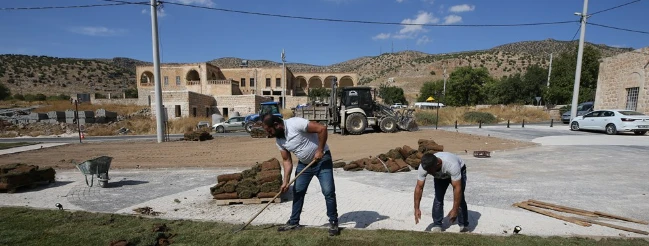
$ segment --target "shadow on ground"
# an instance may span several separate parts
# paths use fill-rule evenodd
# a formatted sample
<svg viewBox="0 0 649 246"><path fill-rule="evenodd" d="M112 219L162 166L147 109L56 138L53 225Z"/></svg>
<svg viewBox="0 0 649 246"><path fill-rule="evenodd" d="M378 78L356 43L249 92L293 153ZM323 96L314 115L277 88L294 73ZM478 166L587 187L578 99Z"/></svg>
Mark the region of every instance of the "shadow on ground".
<svg viewBox="0 0 649 246"><path fill-rule="evenodd" d="M468 228L469 232L473 231L477 226L479 222L481 215L480 213L475 211L469 210L468 213L469 220L469 224ZM442 221L442 229L445 230L451 227L452 224L451 224L447 217L445 217ZM427 231L431 231L432 227L433 227L433 223L432 223L424 230ZM456 225L457 225L457 219L455 223L452 223Z"/></svg>
<svg viewBox="0 0 649 246"><path fill-rule="evenodd" d="M148 181L130 180L122 180L120 181L111 183L110 181L108 182L106 188L116 188L124 186L130 186L144 184L150 183Z"/></svg>
<svg viewBox="0 0 649 246"><path fill-rule="evenodd" d="M389 216L381 215L377 212L373 211L352 211L339 216L339 225L341 225L350 222L354 222L356 225L352 228L367 228L371 224L380 221L385 220L390 218Z"/></svg>

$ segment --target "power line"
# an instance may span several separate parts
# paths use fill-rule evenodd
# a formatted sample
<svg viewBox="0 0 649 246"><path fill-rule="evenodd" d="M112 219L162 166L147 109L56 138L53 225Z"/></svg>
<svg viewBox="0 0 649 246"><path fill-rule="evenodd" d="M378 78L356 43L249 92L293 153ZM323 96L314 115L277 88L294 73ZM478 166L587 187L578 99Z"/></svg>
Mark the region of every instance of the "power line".
<svg viewBox="0 0 649 246"><path fill-rule="evenodd" d="M163 3L174 5L197 8L226 12L230 12L243 14L275 17L295 19L310 20L334 22L356 23L367 24L394 25L402 25L425 26L443 26L466 27L505 27L528 26L553 25L571 23L578 22L573 20L567 21L547 22L529 23L507 24L419 24L411 23L389 22L354 20L309 17L274 14L227 9L202 6L163 1Z"/></svg>
<svg viewBox="0 0 649 246"><path fill-rule="evenodd" d="M61 9L80 8L99 7L116 6L123 5L136 4L140 4L142 3L128 2L119 2L121 3L106 4L102 4L82 5L60 6L54 6L32 7L6 7L0 8L0 10L35 10L54 9Z"/></svg>
<svg viewBox="0 0 649 246"><path fill-rule="evenodd" d="M634 30L623 28L616 27L599 24L591 22L588 22L587 24L601 27L606 28L618 30L630 32L645 34L649 34L649 32L645 31Z"/></svg>
<svg viewBox="0 0 649 246"><path fill-rule="evenodd" d="M573 37L571 41L571 42L575 40L576 36L578 35L580 30L581 30L581 25L579 25L577 30L573 36Z"/></svg>
<svg viewBox="0 0 649 246"><path fill-rule="evenodd" d="M628 5L638 2L642 1L640 0L636 0L634 1L620 5L606 9L592 13L591 12L590 16L604 12L612 10L618 8Z"/></svg>

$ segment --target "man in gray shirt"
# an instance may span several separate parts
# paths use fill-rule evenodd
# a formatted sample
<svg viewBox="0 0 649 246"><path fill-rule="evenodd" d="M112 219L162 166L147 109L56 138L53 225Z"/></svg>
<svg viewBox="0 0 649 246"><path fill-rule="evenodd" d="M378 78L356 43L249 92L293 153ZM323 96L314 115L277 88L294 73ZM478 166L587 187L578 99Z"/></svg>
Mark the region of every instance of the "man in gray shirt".
<svg viewBox="0 0 649 246"><path fill-rule="evenodd" d="M299 159L296 170L296 175L304 169L310 163L314 160L317 161L301 174L296 180L293 187L293 199L292 212L289 220L286 225L278 228L278 231L284 231L297 229L301 228L299 222L304 202L304 198L308 187L313 177L317 177L326 203L327 214L330 224L329 235L334 236L339 234L337 206L334 180L333 175L333 162L329 148L326 143L328 134L327 127L315 122L311 122L304 118L294 117L284 120L277 116L271 114L267 114L260 117L263 121L263 127L268 133L276 138L276 144L279 150L283 160L284 177L281 192L287 192L293 166L291 152Z"/></svg>
<svg viewBox="0 0 649 246"><path fill-rule="evenodd" d="M456 155L448 152L439 152L434 154L428 153L423 155L418 171L418 178L414 193L414 208L415 222L418 223L421 218L420 204L426 177L429 174L434 177L435 196L432 210L433 224L432 232L442 232L443 208L444 197L449 184L453 186L453 206L448 215L451 224L459 217L458 224L460 227L460 232L467 232L469 227L467 205L465 200L464 193L466 185L466 167L464 161Z"/></svg>

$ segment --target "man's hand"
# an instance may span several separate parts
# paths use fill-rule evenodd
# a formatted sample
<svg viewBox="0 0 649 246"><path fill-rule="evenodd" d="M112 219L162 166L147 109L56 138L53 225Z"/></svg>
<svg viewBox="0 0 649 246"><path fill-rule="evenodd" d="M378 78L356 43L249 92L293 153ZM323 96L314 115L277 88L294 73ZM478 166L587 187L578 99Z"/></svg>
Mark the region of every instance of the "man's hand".
<svg viewBox="0 0 649 246"><path fill-rule="evenodd" d="M415 209L414 213L415 219L415 223L418 224L418 223L421 218L421 211L418 207L417 209Z"/></svg>
<svg viewBox="0 0 649 246"><path fill-rule="evenodd" d="M323 150L319 149L317 149L315 153L314 158L315 160L319 160L323 158L324 155Z"/></svg>
<svg viewBox="0 0 649 246"><path fill-rule="evenodd" d="M450 210L447 216L449 217L449 221L452 223L454 223L457 217L457 211L456 209L452 209L451 212Z"/></svg>
<svg viewBox="0 0 649 246"><path fill-rule="evenodd" d="M280 188L281 193L283 193L287 191L289 187L289 186L287 181L284 181Z"/></svg>

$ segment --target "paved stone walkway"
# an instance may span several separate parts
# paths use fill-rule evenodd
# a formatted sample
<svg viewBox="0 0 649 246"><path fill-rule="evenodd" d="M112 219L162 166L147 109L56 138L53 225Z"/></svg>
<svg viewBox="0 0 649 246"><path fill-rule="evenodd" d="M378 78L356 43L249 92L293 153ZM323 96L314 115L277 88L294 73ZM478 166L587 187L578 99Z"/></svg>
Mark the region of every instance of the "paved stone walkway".
<svg viewBox="0 0 649 246"><path fill-rule="evenodd" d="M0 155L3 155L15 153L27 151L31 151L38 150L38 149L52 147L56 146L65 145L69 143L39 143L41 144L36 144L25 146L17 147L6 149L0 150Z"/></svg>

